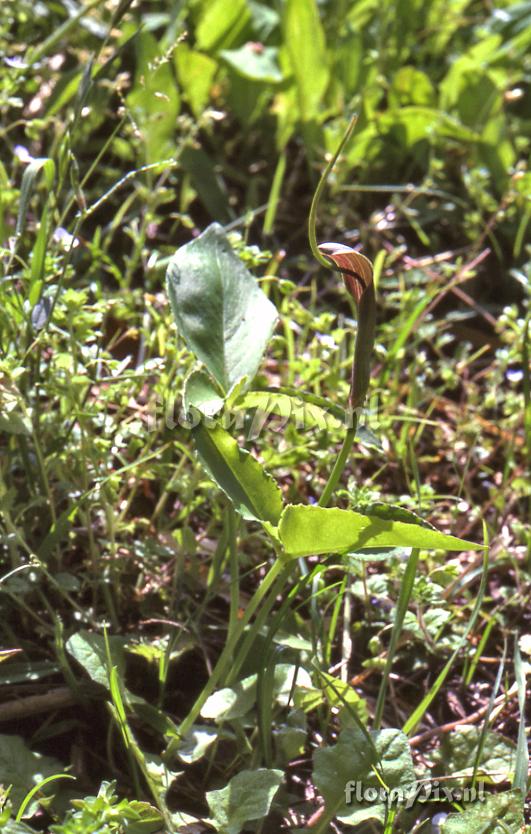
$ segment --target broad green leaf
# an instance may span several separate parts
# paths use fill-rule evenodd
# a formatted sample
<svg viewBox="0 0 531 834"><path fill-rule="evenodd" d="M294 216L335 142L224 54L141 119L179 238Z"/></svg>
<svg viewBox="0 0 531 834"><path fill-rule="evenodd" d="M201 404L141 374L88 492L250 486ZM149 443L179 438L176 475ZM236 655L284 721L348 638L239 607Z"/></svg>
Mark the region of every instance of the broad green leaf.
<svg viewBox="0 0 531 834"><path fill-rule="evenodd" d="M312 682L308 671L301 666L287 663L279 663L275 665L274 674L274 680L273 689L275 702L282 706L286 707L293 699L294 694L307 691L312 688Z"/></svg>
<svg viewBox="0 0 531 834"><path fill-rule="evenodd" d="M203 718L211 719L217 721L227 721L242 717L251 710L256 700L256 690L257 674L252 674L231 687L225 687L213 693L206 701L200 713Z"/></svg>
<svg viewBox="0 0 531 834"><path fill-rule="evenodd" d="M232 250L223 229L217 224L212 224L202 235L178 250L171 260L167 273L168 291L177 326L189 348L205 365L226 392L244 375L250 380L255 376L277 319L277 311L259 287L255 279Z"/></svg>
<svg viewBox="0 0 531 834"><path fill-rule="evenodd" d="M158 809L154 808L150 803L136 800L130 800L127 805L127 811L124 810L124 819L123 821L126 825L125 831L129 834L159 834L162 829L163 819Z"/></svg>
<svg viewBox="0 0 531 834"><path fill-rule="evenodd" d="M146 151L146 161L150 163L163 160L175 151L176 118L180 108L180 102L177 84L168 59L162 54L156 38L149 32L141 31L135 39L137 66L133 88L127 98L127 102L144 139Z"/></svg>
<svg viewBox="0 0 531 834"><path fill-rule="evenodd" d="M282 753L282 761L287 763L303 754L306 747L308 735L308 730L306 726L306 718L304 714L301 710L294 710L288 717L288 724L280 724L276 722L273 732L276 750ZM291 716L302 716L302 726L293 726L289 723Z"/></svg>
<svg viewBox="0 0 531 834"><path fill-rule="evenodd" d="M259 119L267 114L273 92L277 86L268 81L252 78L237 72L231 63L226 63L226 72L227 94L226 106L240 124L244 133Z"/></svg>
<svg viewBox="0 0 531 834"><path fill-rule="evenodd" d="M208 102L213 81L218 68L218 63L208 56L191 49L185 42L179 43L175 51L175 62L177 73L183 92L195 116L199 117L203 112Z"/></svg>
<svg viewBox="0 0 531 834"><path fill-rule="evenodd" d="M190 177L197 195L207 210L211 217L223 223L228 223L233 217L228 206L228 195L223 180L219 175L218 170L212 158L207 154L203 148L190 145L186 145L181 152L179 158L180 166Z"/></svg>
<svg viewBox="0 0 531 834"><path fill-rule="evenodd" d="M264 397L271 394L274 399L267 402L277 402L276 397L278 395L286 396L291 398L293 402L293 407L304 404L313 405L336 418L340 423L345 423L348 415L344 408L326 398L307 391L301 390L288 386L270 387L264 389L246 392L252 397L256 396L258 408ZM232 389L226 401L231 408L234 404L236 408L244 394L243 387L240 390ZM284 402L280 396L278 402Z"/></svg>
<svg viewBox="0 0 531 834"><path fill-rule="evenodd" d="M257 675L253 674L240 681L232 687L225 687L212 694L207 700L201 711L201 717L219 721L224 721L242 717L254 706L256 699ZM275 665L272 695L275 702L282 706L287 706L291 696L295 693L308 691L311 687L311 679L308 672L301 667L293 664L280 663Z"/></svg>
<svg viewBox="0 0 531 834"><path fill-rule="evenodd" d="M67 650L78 662L82 666L93 681L108 688L109 680L105 642L104 636L94 633L81 630L68 639L66 646ZM108 638L111 651L113 664L117 667L119 676L122 680L125 670L125 658L123 648L124 639L114 636Z"/></svg>
<svg viewBox="0 0 531 834"><path fill-rule="evenodd" d="M67 650L85 670L92 680L109 690L110 683L105 638L101 635L83 630L70 637L66 644ZM176 728L168 714L131 692L122 684L121 690L127 708L135 711L142 721L152 727L162 735L171 735L176 733ZM125 673L125 638L110 635L108 639L113 666L119 680L123 682Z"/></svg>
<svg viewBox="0 0 531 834"><path fill-rule="evenodd" d="M464 726L443 737L440 749L434 753L433 758L437 764L440 772L455 779L458 785L470 779L473 774L475 761L481 734L481 728L470 726ZM513 741L493 731L488 731L484 739L480 758L478 763L477 776L478 780L496 784L500 784L511 780L515 765L515 753L516 747Z"/></svg>
<svg viewBox="0 0 531 834"><path fill-rule="evenodd" d="M352 727L342 731L335 745L316 750L313 757L314 765L313 780L317 789L324 799L326 813L332 817L340 813L348 813L349 806L346 802L345 786L350 781L363 781L372 773L372 769L377 763L377 755L374 744L369 743L368 739L359 727Z"/></svg>
<svg viewBox="0 0 531 834"><path fill-rule="evenodd" d="M278 49L274 47L265 47L260 43L248 42L238 49L230 50L223 50L219 55L239 74L250 80L265 82L272 84L279 83L283 80L283 75L277 64Z"/></svg>
<svg viewBox="0 0 531 834"><path fill-rule="evenodd" d="M203 13L196 26L195 37L198 48L207 52L214 52L231 47L240 40L242 33L250 22L251 16L245 0L233 0L229 3L225 0L211 0L203 4Z"/></svg>
<svg viewBox="0 0 531 834"><path fill-rule="evenodd" d="M182 741L177 751L177 755L180 760L187 764L191 764L201 759L205 754L209 748L219 736L219 730L209 726L199 726L195 725L187 734Z"/></svg>
<svg viewBox="0 0 531 834"><path fill-rule="evenodd" d="M390 131L407 149L422 140L434 141L437 137L455 140L461 142L468 142L477 143L480 139L479 135L453 118L433 108L417 106L409 106L385 112L379 117L379 125L382 131Z"/></svg>
<svg viewBox="0 0 531 834"><path fill-rule="evenodd" d="M274 525L278 524L282 508L281 491L274 479L265 471L260 463L248 452L240 447L230 434L218 425L210 428L201 423L191 431L201 461L213 479L227 495L233 503L236 510L244 517L250 520L257 520L269 522Z"/></svg>
<svg viewBox="0 0 531 834"><path fill-rule="evenodd" d="M157 786L162 797L166 797L167 793L171 788L172 784L182 775L182 771L175 771L170 769L160 756L150 753L143 753L147 771L151 779ZM156 830L160 834L160 828ZM127 834L129 833L127 828Z"/></svg>
<svg viewBox="0 0 531 834"><path fill-rule="evenodd" d="M0 735L0 784L6 787L11 786L10 799L16 812L20 806L29 790L49 776L64 772L64 766L59 760L30 750L23 739L16 735ZM29 818L35 813L38 807L38 801L35 799L29 803L24 812L24 817Z"/></svg>
<svg viewBox="0 0 531 834"><path fill-rule="evenodd" d="M28 207L35 182L37 176L42 169L46 191L49 193L53 190L53 185L55 177L55 164L53 160L49 158L38 158L32 160L24 172L21 185L19 207L15 231L17 237L21 235L24 230L26 224Z"/></svg>
<svg viewBox="0 0 531 834"><path fill-rule="evenodd" d="M315 119L320 108L325 90L329 80L329 72L324 33L315 0L287 0L284 9L283 21L284 39L296 85L299 117L304 122L309 122Z"/></svg>
<svg viewBox="0 0 531 834"><path fill-rule="evenodd" d="M389 103L391 107L401 107L409 105L432 106L435 102L435 92L432 84L428 76L420 70L412 66L405 66L400 68L393 78L391 87L389 93Z"/></svg>
<svg viewBox="0 0 531 834"><path fill-rule="evenodd" d="M331 707L337 707L340 711L340 721L342 729L353 724L355 720L354 715L363 723L367 725L369 717L367 702L357 693L355 689L350 683L323 672L320 675L323 685L323 691L326 698Z"/></svg>
<svg viewBox="0 0 531 834"><path fill-rule="evenodd" d="M416 785L416 779L408 739L403 733L396 729L386 729L378 731L370 732L377 756L376 768L381 778L390 792L394 789L399 789L403 794L407 803L409 797L413 798ZM372 769L362 777L363 790L372 789L372 794L378 794L376 801L371 802L364 799L360 802L356 801L355 794L350 803L339 809L336 815L346 825L357 825L367 820L377 820L383 823L386 815L386 804L385 800L380 799L382 784ZM343 795L343 802L347 798Z"/></svg>
<svg viewBox="0 0 531 834"><path fill-rule="evenodd" d="M386 812L385 798L379 798L383 782L389 790L400 789L406 797L415 789L416 779L407 737L397 729L390 729L371 732L369 741L358 726L342 730L336 745L316 751L314 755L314 782L325 801L325 810L329 818L336 817L347 825L357 825L364 821L372 819L383 822Z"/></svg>
<svg viewBox="0 0 531 834"><path fill-rule="evenodd" d="M220 412L224 404L224 400L220 395L210 376L203 371L192 371L186 379L184 383L183 400L185 411L189 412L191 408L196 408L203 416L212 417Z"/></svg>
<svg viewBox="0 0 531 834"><path fill-rule="evenodd" d="M442 533L429 526L396 520L391 517L383 518L378 514L368 514L334 508L322 508L317 506L287 505L282 513L279 526L279 537L289 558L314 554L339 553L363 548L392 546L428 549L463 550L478 550L482 546Z"/></svg>
<svg viewBox="0 0 531 834"><path fill-rule="evenodd" d="M223 834L239 834L246 822L254 820L262 820L267 816L274 796L283 781L283 771L271 769L259 769L257 770L244 770L231 779L227 786L222 789L208 792L206 796L216 829Z"/></svg>
<svg viewBox="0 0 531 834"><path fill-rule="evenodd" d="M326 410L322 407L306 401L300 397L283 393L277 393L265 391L251 391L238 398L234 404L234 408L239 410L256 409L262 414L264 423L271 416L279 416L291 421L298 428L306 428L315 427L321 430L338 430L343 424L336 414Z"/></svg>
<svg viewBox="0 0 531 834"><path fill-rule="evenodd" d="M522 795L519 790L512 790L497 794L489 794L483 797L483 801L474 803L459 814L450 814L441 826L441 834L515 834L525 831L525 826L523 810L524 804Z"/></svg>

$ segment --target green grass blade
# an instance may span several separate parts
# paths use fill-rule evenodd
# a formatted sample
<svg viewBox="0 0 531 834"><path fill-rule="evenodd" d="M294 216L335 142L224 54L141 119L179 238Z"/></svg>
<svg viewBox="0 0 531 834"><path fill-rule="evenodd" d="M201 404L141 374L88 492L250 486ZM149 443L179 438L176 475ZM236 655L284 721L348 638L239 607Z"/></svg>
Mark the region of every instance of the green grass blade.
<svg viewBox="0 0 531 834"><path fill-rule="evenodd" d="M374 719L374 729L379 729L381 725L389 677L394 659L405 616L413 590L420 550L413 548L410 554L402 582L390 641L388 649L386 662L376 705Z"/></svg>
<svg viewBox="0 0 531 834"><path fill-rule="evenodd" d="M529 762L529 752L527 742L525 722L526 692L526 675L518 642L518 634L515 638L514 661L516 682L518 689L518 700L520 716L519 721L513 787L521 790L524 797L527 793Z"/></svg>
<svg viewBox="0 0 531 834"><path fill-rule="evenodd" d="M488 730L490 717L498 690L500 685L505 663L507 646L505 641L502 659L499 666L494 685L492 689L484 719L474 763L472 779L472 788L475 785L477 773Z"/></svg>
<svg viewBox="0 0 531 834"><path fill-rule="evenodd" d="M438 693L443 685L459 653L466 642L468 636L475 624L479 615L486 587L488 572L488 563L489 557L487 549L483 557L483 562L480 586L474 608L468 624L462 637L459 643L446 664L429 691L419 704L405 723L402 731L407 735L412 733Z"/></svg>
<svg viewBox="0 0 531 834"><path fill-rule="evenodd" d="M18 810L15 819L16 822L20 822L26 809L35 795L48 783L62 779L67 779L75 781L76 777L70 774L55 774L57 775L52 775L38 782L26 795Z"/></svg>

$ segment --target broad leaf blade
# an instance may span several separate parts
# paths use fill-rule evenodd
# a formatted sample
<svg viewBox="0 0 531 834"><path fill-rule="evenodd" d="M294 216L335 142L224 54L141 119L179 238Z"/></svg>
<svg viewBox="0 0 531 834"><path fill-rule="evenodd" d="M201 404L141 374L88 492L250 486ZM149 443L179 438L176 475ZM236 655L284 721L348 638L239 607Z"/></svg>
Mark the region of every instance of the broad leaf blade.
<svg viewBox="0 0 531 834"><path fill-rule="evenodd" d="M49 776L64 772L64 766L59 760L30 750L24 739L16 735L0 735L0 783L6 787L11 786L10 798L16 811L23 801L29 790ZM25 809L24 816L29 818L38 810L38 800L34 799Z"/></svg>
<svg viewBox="0 0 531 834"><path fill-rule="evenodd" d="M523 798L520 790L512 790L497 794L489 794L484 797L484 801L475 803L468 807L460 814L450 814L443 823L441 829L441 834L504 834L524 831Z"/></svg>
<svg viewBox="0 0 531 834"><path fill-rule="evenodd" d="M217 830L226 834L239 834L247 821L264 819L268 813L274 796L283 781L283 772L275 769L243 770L232 778L224 788L208 792L206 796Z"/></svg>
<svg viewBox="0 0 531 834"><path fill-rule="evenodd" d="M269 47L249 42L238 49L221 51L221 56L238 74L252 81L259 81L271 84L280 83L283 79L282 73L277 64L277 57L278 49L274 47Z"/></svg>
<svg viewBox="0 0 531 834"><path fill-rule="evenodd" d="M180 108L180 97L171 65L163 59L160 46L156 38L149 31L140 31L135 39L137 70L133 87L127 98L127 103L143 136L147 161L151 163L158 162L171 155L175 148L174 140L175 124Z"/></svg>
<svg viewBox="0 0 531 834"><path fill-rule="evenodd" d="M289 505L283 511L279 526L279 537L289 558L314 554L339 553L361 548L390 546L453 550L481 549L481 546L440 532L431 527L384 517L335 508L322 508L317 506Z"/></svg>
<svg viewBox="0 0 531 834"><path fill-rule="evenodd" d="M109 676L104 636L85 630L81 630L69 638L66 644L67 650L84 669L93 681L107 688L109 684ZM115 636L108 636L111 649L113 662L116 666L119 676L123 681L125 670L125 657L123 647L124 642L123 638Z"/></svg>
<svg viewBox="0 0 531 834"><path fill-rule="evenodd" d="M199 423L192 431L197 450L203 464L213 479L233 502L235 509L247 519L265 521L277 526L282 510L281 491L272 477L266 472L258 461L245 450L241 448L228 432L218 425L211 428Z"/></svg>
<svg viewBox="0 0 531 834"><path fill-rule="evenodd" d="M369 819L384 821L386 814L385 802L357 801L356 792L352 793L347 803L346 785L354 786L357 781L364 790L371 789L378 796L384 783L390 791L397 788L407 793L415 783L415 775L407 737L397 729L387 729L372 732L367 739L359 728L349 728L342 731L335 745L316 751L314 755L314 783L325 800L325 808L329 818L336 817L349 826L356 826ZM376 774L375 770L379 772L380 780Z"/></svg>
<svg viewBox="0 0 531 834"><path fill-rule="evenodd" d="M220 412L224 405L224 401L217 390L211 378L204 371L198 370L193 370L184 381L183 402L185 411L189 412L191 408L196 408L203 416L212 417Z"/></svg>
<svg viewBox="0 0 531 834"><path fill-rule="evenodd" d="M342 421L332 412L312 403L306 402L302 398L280 392L258 391L251 391L238 398L234 404L234 408L238 410L256 409L262 413L264 422L271 415L279 416L287 421L291 420L298 428L317 428L324 431L341 429Z"/></svg>
<svg viewBox="0 0 531 834"><path fill-rule="evenodd" d="M250 380L255 376L277 319L276 309L259 287L256 280L232 250L223 229L217 224L212 224L201 236L179 249L170 262L167 273L168 293L178 328L189 348L206 366L225 391L245 375Z"/></svg>
<svg viewBox="0 0 531 834"><path fill-rule="evenodd" d="M284 38L297 88L297 101L301 122L310 122L316 117L321 106L323 96L329 80L329 72L324 32L321 23L317 5L314 0L290 0L285 4L283 18Z"/></svg>

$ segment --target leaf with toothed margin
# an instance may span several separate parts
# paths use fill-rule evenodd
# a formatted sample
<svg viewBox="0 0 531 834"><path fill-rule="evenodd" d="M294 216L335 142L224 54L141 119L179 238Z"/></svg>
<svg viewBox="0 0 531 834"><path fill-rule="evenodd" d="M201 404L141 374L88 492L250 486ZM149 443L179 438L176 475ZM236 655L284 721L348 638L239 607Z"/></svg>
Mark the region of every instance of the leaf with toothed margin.
<svg viewBox="0 0 531 834"><path fill-rule="evenodd" d="M285 552L285 557L289 559L313 554L342 553L363 548L391 546L457 551L482 549L482 545L475 544L441 532L419 521L415 523L403 521L401 514L396 521L391 512L386 513L380 510L376 513L370 514L336 508L324 508L313 505L287 505L281 515L278 533Z"/></svg>
<svg viewBox="0 0 531 834"><path fill-rule="evenodd" d="M273 478L249 452L241 448L228 432L219 425L208 426L203 421L191 430L196 448L202 463L212 478L231 500L236 510L246 519L262 521L277 526L282 510L282 495L277 483Z"/></svg>

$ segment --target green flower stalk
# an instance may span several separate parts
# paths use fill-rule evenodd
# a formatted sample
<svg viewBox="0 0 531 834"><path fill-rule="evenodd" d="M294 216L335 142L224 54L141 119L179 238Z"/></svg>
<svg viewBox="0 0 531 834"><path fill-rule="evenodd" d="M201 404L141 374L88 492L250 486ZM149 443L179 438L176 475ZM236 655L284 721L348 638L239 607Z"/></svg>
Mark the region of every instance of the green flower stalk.
<svg viewBox="0 0 531 834"><path fill-rule="evenodd" d="M352 412L362 407L366 396L370 380L370 367L374 342L376 311L376 302L373 275L373 267L370 260L347 245L330 242L317 244L315 229L317 208L320 198L328 177L351 135L357 121L357 116L353 116L335 153L323 171L312 201L309 218L309 240L312 253L321 265L341 273L347 290L355 301L358 318L358 324L353 361L349 405Z"/></svg>

